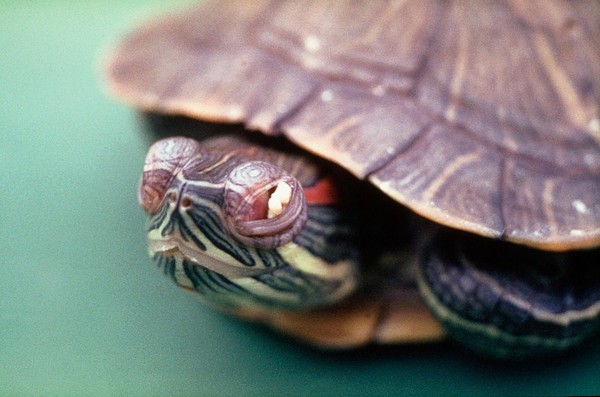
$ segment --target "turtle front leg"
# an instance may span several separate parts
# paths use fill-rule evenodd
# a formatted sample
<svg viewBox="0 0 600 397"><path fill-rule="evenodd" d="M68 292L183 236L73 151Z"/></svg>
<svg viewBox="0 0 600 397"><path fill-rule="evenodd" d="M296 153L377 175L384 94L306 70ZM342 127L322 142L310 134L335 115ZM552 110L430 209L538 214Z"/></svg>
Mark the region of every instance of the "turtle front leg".
<svg viewBox="0 0 600 397"><path fill-rule="evenodd" d="M499 357L515 359L550 354L564 350L580 343L600 330L600 274L597 269L600 258L600 249L575 252L548 252L453 232L446 233L442 232L424 249L418 283L424 299L452 337L477 351Z"/></svg>

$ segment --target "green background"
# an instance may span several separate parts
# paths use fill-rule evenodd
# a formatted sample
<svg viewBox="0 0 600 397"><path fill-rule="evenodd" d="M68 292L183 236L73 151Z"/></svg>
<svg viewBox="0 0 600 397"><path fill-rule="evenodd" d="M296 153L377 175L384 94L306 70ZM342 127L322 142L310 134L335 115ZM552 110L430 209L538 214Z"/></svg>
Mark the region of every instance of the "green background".
<svg viewBox="0 0 600 397"><path fill-rule="evenodd" d="M369 349L351 353L323 353L300 346L285 338L208 310L158 273L147 257L143 232L145 217L136 204L136 187L146 145L130 109L109 99L103 92L99 65L103 53L133 22L162 9L172 8L173 1L136 1L24 2L0 2L0 318L0 395L290 395L463 394L600 394L600 339L566 356L534 363L495 363L477 358L450 345Z"/></svg>

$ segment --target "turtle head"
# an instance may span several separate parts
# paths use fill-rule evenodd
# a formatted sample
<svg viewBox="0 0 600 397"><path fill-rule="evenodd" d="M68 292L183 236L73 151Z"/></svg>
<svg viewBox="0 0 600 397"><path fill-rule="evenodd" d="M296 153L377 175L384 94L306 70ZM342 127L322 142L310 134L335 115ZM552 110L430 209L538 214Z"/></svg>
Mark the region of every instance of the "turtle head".
<svg viewBox="0 0 600 397"><path fill-rule="evenodd" d="M157 141L150 149L146 158L138 195L139 203L149 216L148 230L149 252L161 268L181 286L198 292L212 302L222 306L310 306L327 301L338 295L340 285L348 283L337 280L322 280L330 276L323 269L336 267L293 242L302 233L307 220L307 204L302 184L257 147L237 144L221 139L215 144L200 143L190 138L176 137ZM322 284L321 291L306 293L307 287L314 288L316 284ZM283 290L279 284L284 277L292 285Z"/></svg>
<svg viewBox="0 0 600 397"><path fill-rule="evenodd" d="M306 221L306 203L301 183L282 169L268 162L249 158L254 153L234 148L229 153L222 148L212 150L203 148L196 140L182 137L160 140L151 147L147 156L138 196L139 204L153 218L161 218L161 213L178 213L180 217L192 219L204 215L208 208L223 227L219 233L246 246L271 249L289 243L302 229Z"/></svg>

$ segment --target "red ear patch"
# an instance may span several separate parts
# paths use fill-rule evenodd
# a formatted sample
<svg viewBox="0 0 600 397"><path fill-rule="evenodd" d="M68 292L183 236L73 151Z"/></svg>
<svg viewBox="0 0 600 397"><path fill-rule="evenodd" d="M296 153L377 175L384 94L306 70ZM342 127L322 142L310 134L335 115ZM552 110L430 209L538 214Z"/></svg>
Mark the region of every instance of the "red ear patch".
<svg viewBox="0 0 600 397"><path fill-rule="evenodd" d="M305 194L307 205L330 205L339 203L339 192L336 186L332 180L328 178L320 178L314 185L303 188Z"/></svg>

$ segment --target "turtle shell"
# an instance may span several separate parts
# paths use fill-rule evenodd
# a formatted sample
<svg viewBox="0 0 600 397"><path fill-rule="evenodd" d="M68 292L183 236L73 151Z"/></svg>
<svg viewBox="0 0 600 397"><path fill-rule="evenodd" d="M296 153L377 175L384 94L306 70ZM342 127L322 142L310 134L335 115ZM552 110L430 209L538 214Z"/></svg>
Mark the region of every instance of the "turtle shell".
<svg viewBox="0 0 600 397"><path fill-rule="evenodd" d="M501 238L550 251L600 246L600 2L538 1L507 2L494 0L476 3L432 1L410 2L369 2L368 6L350 1L277 2L261 1L207 2L179 14L163 17L130 34L109 60L108 69L111 91L141 109L170 114L181 114L210 121L241 123L270 135L284 135L298 145L340 164L358 177L367 179L400 203L441 224L489 237Z"/></svg>

